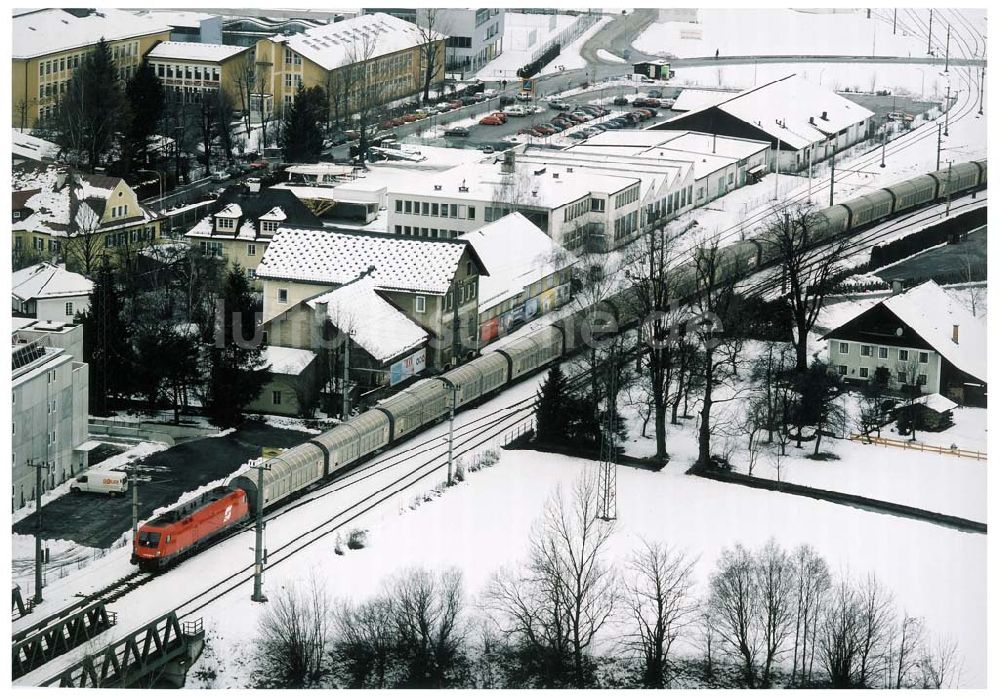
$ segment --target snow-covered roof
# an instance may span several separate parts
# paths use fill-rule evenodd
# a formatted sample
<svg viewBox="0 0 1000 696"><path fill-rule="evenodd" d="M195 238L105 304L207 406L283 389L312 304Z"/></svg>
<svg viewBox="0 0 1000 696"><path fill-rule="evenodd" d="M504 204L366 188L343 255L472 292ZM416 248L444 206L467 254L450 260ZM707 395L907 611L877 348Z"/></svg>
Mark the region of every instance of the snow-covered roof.
<svg viewBox="0 0 1000 696"><path fill-rule="evenodd" d="M59 151L59 146L53 143L34 136L15 128L13 132L12 143L12 156L38 161L55 159Z"/></svg>
<svg viewBox="0 0 1000 696"><path fill-rule="evenodd" d="M490 273L479 281L479 307L481 312L519 294L529 285L575 263L574 257L520 213L512 213L460 237L472 245Z"/></svg>
<svg viewBox="0 0 1000 696"><path fill-rule="evenodd" d="M667 122L680 121L699 111L710 108L717 108L732 116L755 126L793 149L800 149L812 143L822 141L848 127L866 120L874 115L870 110L794 74L745 91L716 104L683 114Z"/></svg>
<svg viewBox="0 0 1000 696"><path fill-rule="evenodd" d="M176 28L182 27L189 28L200 28L202 21L217 17L218 15L189 11L163 10L157 10L145 10L135 13L140 16L148 16Z"/></svg>
<svg viewBox="0 0 1000 696"><path fill-rule="evenodd" d="M13 296L23 301L59 297L89 295L93 289L93 281L80 274L68 271L64 268L47 263L35 265L13 272L12 291Z"/></svg>
<svg viewBox="0 0 1000 696"><path fill-rule="evenodd" d="M283 221L287 219L287 216L280 206L276 206L264 214L260 216L259 220L279 221Z"/></svg>
<svg viewBox="0 0 1000 696"><path fill-rule="evenodd" d="M987 339L985 322L975 317L933 281L928 281L903 293L894 296L881 303L925 340L945 359L960 370L985 382L987 377ZM952 341L954 325L958 327L958 342Z"/></svg>
<svg viewBox="0 0 1000 696"><path fill-rule="evenodd" d="M413 48L427 43L426 30L422 30L414 24L390 15L379 12L321 26L288 36L276 36L271 39L284 45L327 70L331 70L359 60L369 59ZM443 34L432 32L434 40L445 38Z"/></svg>
<svg viewBox="0 0 1000 696"><path fill-rule="evenodd" d="M106 7L90 11L89 15L82 17L62 9L45 9L13 16L13 30L12 59L28 59L54 53L93 46L103 39L110 42L157 33L169 33L171 28L164 22L152 16L142 16L123 10Z"/></svg>
<svg viewBox="0 0 1000 696"><path fill-rule="evenodd" d="M315 353L309 350L276 346L265 346L262 350L262 357L268 370L273 374L298 375L302 373L316 357Z"/></svg>
<svg viewBox="0 0 1000 696"><path fill-rule="evenodd" d="M688 88L684 88L675 100L671 110L679 112L694 111L700 110L719 103L732 97L736 93L729 90L711 90Z"/></svg>
<svg viewBox="0 0 1000 696"><path fill-rule="evenodd" d="M934 393L926 395L914 400L914 403L922 405L938 413L943 413L958 407L958 404L938 393Z"/></svg>
<svg viewBox="0 0 1000 696"><path fill-rule="evenodd" d="M326 304L328 319L339 329L351 332L351 339L377 360L385 361L416 349L430 337L426 331L378 294L378 283L371 278L365 277L307 301L308 305L314 309L321 305Z"/></svg>
<svg viewBox="0 0 1000 696"><path fill-rule="evenodd" d="M221 217L238 217L242 216L242 210L240 205L235 203L230 203L220 210L214 215Z"/></svg>
<svg viewBox="0 0 1000 696"><path fill-rule="evenodd" d="M150 60L163 59L176 59L220 63L249 49L249 47L193 42L186 42L164 41L156 45L147 55Z"/></svg>
<svg viewBox="0 0 1000 696"><path fill-rule="evenodd" d="M356 279L369 270L379 289L395 289L440 294L447 292L457 271L459 261L467 248L467 243L453 240L434 240L352 232L281 227L271 241L257 269L259 278L283 279L334 285L344 285Z"/></svg>

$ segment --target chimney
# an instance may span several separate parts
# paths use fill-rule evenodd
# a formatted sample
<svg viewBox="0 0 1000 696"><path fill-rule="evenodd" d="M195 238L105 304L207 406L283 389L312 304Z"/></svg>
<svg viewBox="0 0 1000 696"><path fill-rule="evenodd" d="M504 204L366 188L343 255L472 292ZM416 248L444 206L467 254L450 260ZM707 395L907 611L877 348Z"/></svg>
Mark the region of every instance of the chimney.
<svg viewBox="0 0 1000 696"><path fill-rule="evenodd" d="M952 341L957 345L959 342L959 325L953 325L952 330Z"/></svg>
<svg viewBox="0 0 1000 696"><path fill-rule="evenodd" d="M510 174L514 173L516 161L516 156L514 150L507 150L504 154L504 158L501 167L501 173Z"/></svg>
<svg viewBox="0 0 1000 696"><path fill-rule="evenodd" d="M559 176L558 172L553 172L553 179L558 179L559 177Z"/></svg>
<svg viewBox="0 0 1000 696"><path fill-rule="evenodd" d="M814 117L810 116L809 118L809 122L811 125L815 125L815 121Z"/></svg>
<svg viewBox="0 0 1000 696"><path fill-rule="evenodd" d="M903 288L902 285L902 280L898 279L893 279L891 282L892 294L893 296L897 295L901 293Z"/></svg>
<svg viewBox="0 0 1000 696"><path fill-rule="evenodd" d="M65 183L67 178L67 174L65 170L58 170L56 176L56 181L55 190L57 191L61 190Z"/></svg>
<svg viewBox="0 0 1000 696"><path fill-rule="evenodd" d="M823 111L821 115L822 120L828 120L827 111Z"/></svg>

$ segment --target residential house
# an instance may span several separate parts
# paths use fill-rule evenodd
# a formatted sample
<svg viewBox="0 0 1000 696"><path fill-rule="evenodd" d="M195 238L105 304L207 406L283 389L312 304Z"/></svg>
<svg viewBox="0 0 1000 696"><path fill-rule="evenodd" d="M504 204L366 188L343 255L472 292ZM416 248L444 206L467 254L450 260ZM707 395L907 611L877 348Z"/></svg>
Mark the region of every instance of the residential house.
<svg viewBox="0 0 1000 696"><path fill-rule="evenodd" d="M280 226L322 228L322 222L290 191L274 188L262 188L258 182L243 186L231 186L218 198L209 215L201 220L184 235L192 245L197 245L203 253L225 257L230 264L239 264L255 282L258 265Z"/></svg>
<svg viewBox="0 0 1000 696"><path fill-rule="evenodd" d="M86 8L13 10L11 103L13 124L20 128L32 128L40 118L47 118L53 114L60 96L65 93L71 78L88 52L94 49L102 39L107 42L122 80L128 79L139 66L144 56L156 43L170 39L171 27L154 17L138 15L125 10L104 7L98 9Z"/></svg>
<svg viewBox="0 0 1000 696"><path fill-rule="evenodd" d="M735 94L718 93L719 100L708 99L701 108L694 109L655 126L651 130L686 130L768 142L773 149L770 161L772 171L776 161L780 172L798 172L866 139L871 133L873 112L798 75L793 74Z"/></svg>
<svg viewBox="0 0 1000 696"><path fill-rule="evenodd" d="M488 274L474 249L464 240L424 240L338 229L320 230L282 227L271 241L257 270L257 275L263 284L263 320L265 324L303 302L320 296L363 277L372 278L379 295L430 335L427 363L435 369L463 361L475 352L478 342L478 277ZM299 346L311 345L301 336Z"/></svg>
<svg viewBox="0 0 1000 696"><path fill-rule="evenodd" d="M55 160L61 150L57 144L32 135L15 127L12 131L12 164L16 166L26 161L43 162L50 162Z"/></svg>
<svg viewBox="0 0 1000 696"><path fill-rule="evenodd" d="M31 252L40 257L64 260L72 267L85 272L92 272L106 256L112 263L160 240L163 216L140 204L135 192L123 179L99 174L84 174L66 165L26 163L13 168L14 214L19 218L11 225L14 251Z"/></svg>
<svg viewBox="0 0 1000 696"><path fill-rule="evenodd" d="M90 304L90 296L93 290L93 281L82 275L67 271L64 264L57 265L42 263L13 272L12 286L12 309L16 316L56 322L74 322L76 315L88 311Z"/></svg>
<svg viewBox="0 0 1000 696"><path fill-rule="evenodd" d="M301 416L308 411L310 406L315 406L318 388L317 375L317 357L314 351L269 345L264 347L262 354L270 379L263 387L258 397L247 406L248 411L296 417Z"/></svg>
<svg viewBox="0 0 1000 696"><path fill-rule="evenodd" d="M846 380L861 383L877 378L880 367L887 376L887 387L898 391L909 385L919 385L924 394L941 394L960 404L985 405L987 378L986 326L984 321L974 316L932 280L901 293L891 296L830 331L823 338L827 340L829 362Z"/></svg>

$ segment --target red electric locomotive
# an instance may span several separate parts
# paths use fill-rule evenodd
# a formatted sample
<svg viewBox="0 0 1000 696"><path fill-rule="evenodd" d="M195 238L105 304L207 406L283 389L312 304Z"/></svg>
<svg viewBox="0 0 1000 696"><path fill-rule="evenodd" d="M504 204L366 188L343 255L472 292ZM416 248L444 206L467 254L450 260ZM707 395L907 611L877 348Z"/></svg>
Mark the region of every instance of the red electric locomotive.
<svg viewBox="0 0 1000 696"><path fill-rule="evenodd" d="M133 544L132 564L137 564L140 569L152 571L163 569L202 546L211 539L250 515L246 491L220 486L209 491L196 498L166 512L154 519L140 526Z"/></svg>

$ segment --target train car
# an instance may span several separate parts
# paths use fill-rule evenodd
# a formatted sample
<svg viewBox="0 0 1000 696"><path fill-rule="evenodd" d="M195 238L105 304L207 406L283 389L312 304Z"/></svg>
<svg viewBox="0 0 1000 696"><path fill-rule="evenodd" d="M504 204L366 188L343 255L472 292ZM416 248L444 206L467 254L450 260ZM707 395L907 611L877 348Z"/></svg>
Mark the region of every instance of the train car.
<svg viewBox="0 0 1000 696"><path fill-rule="evenodd" d="M726 245L719 249L718 267L722 278L727 279L741 277L758 266L760 261L761 251L760 244L754 240L745 240Z"/></svg>
<svg viewBox="0 0 1000 696"><path fill-rule="evenodd" d="M817 219L811 229L809 244L816 244L844 233L852 226L851 212L845 205L841 204L822 209L816 213ZM771 257L762 261L770 261Z"/></svg>
<svg viewBox="0 0 1000 696"><path fill-rule="evenodd" d="M950 169L946 168L930 174L938 183L937 198L943 200L949 193L953 195L975 188L979 185L982 172L978 164L972 161L952 165Z"/></svg>
<svg viewBox="0 0 1000 696"><path fill-rule="evenodd" d="M980 176L978 182L979 185L985 187L987 184L987 160L983 159L984 160L977 160L973 162L980 170Z"/></svg>
<svg viewBox="0 0 1000 696"><path fill-rule="evenodd" d="M892 213L893 203L893 197L890 192L880 189L853 199L841 204L850 211L850 230L858 229L863 226L877 222L886 218Z"/></svg>
<svg viewBox="0 0 1000 696"><path fill-rule="evenodd" d="M139 527L133 542L132 564L138 565L141 570L154 571L163 569L196 550L249 515L250 507L247 493L239 488L219 486L180 506L171 509Z"/></svg>
<svg viewBox="0 0 1000 696"><path fill-rule="evenodd" d="M309 440L323 451L325 460L324 475L328 475L332 472L388 445L390 441L390 422L388 416L380 410L374 409L357 416Z"/></svg>
<svg viewBox="0 0 1000 696"><path fill-rule="evenodd" d="M507 356L510 360L512 381L554 360L562 355L564 342L562 331L557 327L550 325L506 345L497 351Z"/></svg>
<svg viewBox="0 0 1000 696"><path fill-rule="evenodd" d="M894 201L892 213L898 214L933 201L936 195L937 183L933 177L925 174L884 188L893 196Z"/></svg>
<svg viewBox="0 0 1000 696"><path fill-rule="evenodd" d="M445 383L437 379L424 379L381 402L375 407L387 415L390 422L390 442L397 440L418 428L443 416L450 410L451 400Z"/></svg>
<svg viewBox="0 0 1000 696"><path fill-rule="evenodd" d="M495 352L484 355L446 373L437 378L456 389L454 405L458 408L479 398L484 395L494 392L503 387L510 379L511 366L508 358L501 353Z"/></svg>
<svg viewBox="0 0 1000 696"><path fill-rule="evenodd" d="M267 467L263 473L263 491L258 491L257 481L258 475L256 471L249 470L231 478L228 484L240 488L246 491L252 509L256 511L258 504L265 508L309 486L323 478L325 467L325 459L323 451L314 443L309 441L283 452L279 456L266 460Z"/></svg>

